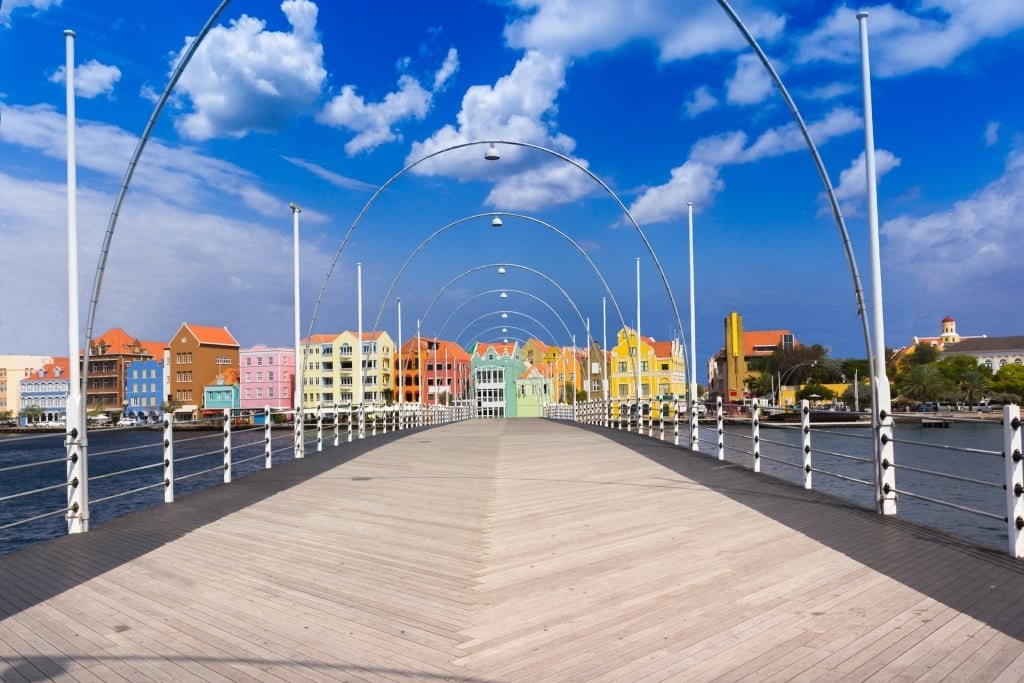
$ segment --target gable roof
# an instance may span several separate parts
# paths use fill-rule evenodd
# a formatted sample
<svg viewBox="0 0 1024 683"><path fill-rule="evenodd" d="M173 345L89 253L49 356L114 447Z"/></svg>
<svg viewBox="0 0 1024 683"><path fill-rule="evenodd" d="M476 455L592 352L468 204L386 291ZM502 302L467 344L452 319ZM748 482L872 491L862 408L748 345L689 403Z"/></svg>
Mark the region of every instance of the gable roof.
<svg viewBox="0 0 1024 683"><path fill-rule="evenodd" d="M144 341L133 337L121 328L115 327L92 339L92 346L105 346L107 349L104 355L116 355L120 354L139 355L132 349L137 345L142 354L147 354L156 359L162 359L164 349L168 348L166 343L158 341Z"/></svg>
<svg viewBox="0 0 1024 683"><path fill-rule="evenodd" d="M1017 336L964 338L956 344L947 344L942 355L963 354L969 354L979 352L1013 351L1018 352L1024 350L1024 335L1015 335Z"/></svg>
<svg viewBox="0 0 1024 683"><path fill-rule="evenodd" d="M214 327L190 324L183 322L183 326L187 328L197 340L201 344L240 347L238 342L226 327Z"/></svg>
<svg viewBox="0 0 1024 683"><path fill-rule="evenodd" d="M781 342L784 335L793 335L789 330L782 329L778 330L743 330L744 350L744 356L770 355ZM765 347L770 345L772 350L754 350L758 347ZM794 337L794 343L796 343L795 335Z"/></svg>

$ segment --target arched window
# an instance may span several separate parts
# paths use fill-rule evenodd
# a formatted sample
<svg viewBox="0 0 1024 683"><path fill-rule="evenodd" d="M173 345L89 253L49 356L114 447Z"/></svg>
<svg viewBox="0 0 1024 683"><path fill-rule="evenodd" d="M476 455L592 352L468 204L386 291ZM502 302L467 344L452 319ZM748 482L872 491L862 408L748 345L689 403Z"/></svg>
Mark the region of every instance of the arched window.
<svg viewBox="0 0 1024 683"><path fill-rule="evenodd" d="M987 358L984 362L985 367L991 372L993 368L992 360Z"/></svg>

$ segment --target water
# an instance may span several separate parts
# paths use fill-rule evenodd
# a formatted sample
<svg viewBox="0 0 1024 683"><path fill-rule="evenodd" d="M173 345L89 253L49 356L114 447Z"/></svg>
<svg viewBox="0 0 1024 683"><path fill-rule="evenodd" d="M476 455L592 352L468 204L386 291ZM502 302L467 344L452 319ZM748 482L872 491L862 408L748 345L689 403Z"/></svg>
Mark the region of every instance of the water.
<svg viewBox="0 0 1024 683"><path fill-rule="evenodd" d="M1004 431L995 423L954 423L949 429L926 429L914 424L895 425L897 478L899 517L925 524L1000 550L1007 547L1002 457L902 443L908 441L1002 452ZM162 432L144 429L98 430L89 434L90 502L91 524L98 524L131 511L164 502ZM869 486L814 472L813 487L874 510L873 465L822 453L826 450L871 460L870 429L864 426L812 431L813 468L869 482ZM55 485L55 490L0 504L0 525L61 509L66 505L66 463L61 462L0 474L0 497ZM223 434L218 429L205 432L176 431L175 452L176 497L222 482ZM762 473L802 485L803 477L799 428L761 427ZM0 467L64 457L62 433L26 440L0 437ZM66 520L61 515L0 531L0 555L66 533ZM263 428L235 431L232 437L234 478L263 467ZM726 427L726 460L750 468L751 434L749 426ZM291 430L273 430L273 459L275 464L291 458ZM997 520L913 498L912 493L997 515ZM702 426L700 449L715 458L717 438L714 428ZM900 468L943 472L995 484L990 486L947 479ZM145 487L152 488L100 502L102 498ZM110 473L133 468L146 468L107 478ZM214 471L180 481L183 476L209 469Z"/></svg>
<svg viewBox="0 0 1024 683"><path fill-rule="evenodd" d="M923 428L920 424L899 423L894 426L894 458L899 517L936 528L1000 550L1007 549L1007 527L1002 518L1006 515L1004 490L1003 429L999 423L985 422L955 422L948 428ZM871 429L865 426L811 430L813 488L845 499L870 509L875 509L873 464L858 462L823 453L827 451L872 460ZM800 427L764 427L762 422L761 435L762 472L803 486L803 477ZM751 468L751 430L748 426L730 425L725 428L726 460ZM701 427L701 451L717 457L716 432L713 428ZM995 515L996 519L919 499L915 495L930 498ZM935 472L991 483L987 485L961 481L907 469ZM868 482L866 485L830 476L817 469ZM981 454L959 451L955 448L991 451L998 455Z"/></svg>
<svg viewBox="0 0 1024 683"><path fill-rule="evenodd" d="M125 430L98 430L88 433L90 525L95 525L135 510L164 503L163 435L161 430L136 428ZM0 498L17 493L51 487L56 489L0 503L0 527L9 523L64 509L67 503L64 434L45 434L30 438L0 437L0 468L52 460L57 462L0 474ZM174 434L175 498L223 482L223 433L219 428L206 431L179 431ZM0 531L0 555L66 533L67 523L62 512L54 516ZM232 477L237 478L264 467L264 429L240 429L232 433ZM274 429L272 461L276 464L292 458L293 431ZM209 473L188 476L211 468ZM115 498L124 492L144 489ZM125 470L134 470L123 474L113 474Z"/></svg>

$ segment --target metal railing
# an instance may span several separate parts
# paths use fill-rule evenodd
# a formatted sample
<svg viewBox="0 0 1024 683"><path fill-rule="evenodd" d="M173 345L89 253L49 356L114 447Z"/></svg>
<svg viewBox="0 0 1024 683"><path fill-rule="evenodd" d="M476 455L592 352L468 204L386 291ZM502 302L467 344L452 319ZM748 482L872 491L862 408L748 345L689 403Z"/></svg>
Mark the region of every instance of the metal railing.
<svg viewBox="0 0 1024 683"><path fill-rule="evenodd" d="M702 419L680 402L632 399L592 400L575 406L549 406L544 417L568 420L635 433L664 441L671 432L674 444L784 479L809 489L816 487L870 508L875 505L875 467L899 474L900 487L883 489L906 501L901 515L989 545L1004 545L1012 557L1024 557L1024 479L1019 405L1005 406L997 426L994 419L962 417L950 414L896 415L893 459L876 465L872 456L873 432L866 414L861 422L854 413L814 411L805 399L795 412L764 415L757 406L726 405L716 400L713 413ZM957 424L982 429L990 441L998 428L1001 443L991 447L958 443L937 443L912 434L931 427L944 429ZM688 442L679 438L688 426L692 439Z"/></svg>

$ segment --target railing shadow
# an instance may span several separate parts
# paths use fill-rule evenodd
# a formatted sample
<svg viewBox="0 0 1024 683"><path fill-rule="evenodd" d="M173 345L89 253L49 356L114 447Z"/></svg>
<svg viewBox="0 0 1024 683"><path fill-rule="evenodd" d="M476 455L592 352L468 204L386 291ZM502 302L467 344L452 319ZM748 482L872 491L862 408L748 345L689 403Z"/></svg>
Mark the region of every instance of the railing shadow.
<svg viewBox="0 0 1024 683"><path fill-rule="evenodd" d="M671 444L633 433L568 422L563 424L586 430L633 451L687 479L727 497L913 589L1017 639L1024 640L1024 563L1003 553L937 529L895 517L889 517L820 491L810 490Z"/></svg>

